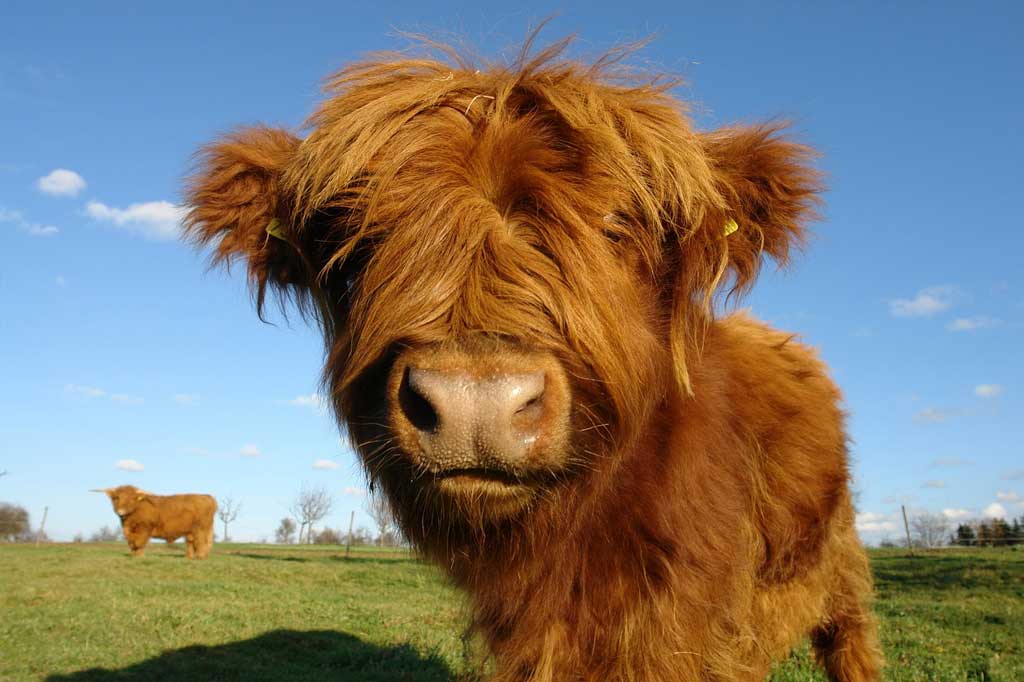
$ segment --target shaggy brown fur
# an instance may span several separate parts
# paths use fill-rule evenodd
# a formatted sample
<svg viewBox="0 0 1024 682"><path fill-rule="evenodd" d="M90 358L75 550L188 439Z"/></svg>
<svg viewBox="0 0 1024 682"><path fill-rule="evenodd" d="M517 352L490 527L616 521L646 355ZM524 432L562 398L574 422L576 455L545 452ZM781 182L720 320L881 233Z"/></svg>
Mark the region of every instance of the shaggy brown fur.
<svg viewBox="0 0 1024 682"><path fill-rule="evenodd" d="M758 680L801 638L811 633L818 659L835 681L878 680L881 659L868 606L872 590L867 562L854 528L840 394L810 349L742 314L715 320L712 299L718 290L741 292L752 284L765 255L783 263L811 214L819 187L807 148L789 141L772 124L695 133L665 84L616 79L609 58L591 67L560 59L564 43L505 67L385 56L350 66L331 79L305 139L271 127L242 130L208 147L188 190L190 235L215 247L217 260L244 258L261 304L268 286L294 296L323 326L327 350L325 381L373 482L384 489L408 537L470 595L473 627L493 653L496 681L586 681ZM507 376L543 376L547 392L530 423L538 442L525 461L495 458L470 469L453 461L484 462L478 451L433 455L416 444L420 426L403 400L413 368L479 382Z"/></svg>
<svg viewBox="0 0 1024 682"><path fill-rule="evenodd" d="M181 537L186 538L186 557L204 559L208 556L213 543L213 525L217 504L213 496L202 494L185 494L165 496L155 495L129 485L93 491L107 493L115 512L121 520L122 529L133 556L142 556L145 548L151 538L165 539L169 544Z"/></svg>

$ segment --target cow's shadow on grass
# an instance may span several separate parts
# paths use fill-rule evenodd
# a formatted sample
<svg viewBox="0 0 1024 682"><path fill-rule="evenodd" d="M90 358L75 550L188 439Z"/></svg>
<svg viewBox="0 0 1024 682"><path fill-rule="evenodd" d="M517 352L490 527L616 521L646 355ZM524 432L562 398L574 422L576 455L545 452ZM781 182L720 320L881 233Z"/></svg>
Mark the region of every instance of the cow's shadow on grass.
<svg viewBox="0 0 1024 682"><path fill-rule="evenodd" d="M47 682L112 682L125 680L183 682L215 681L306 682L333 680L368 682L458 682L466 679L455 675L444 661L435 655L423 655L407 644L385 647L366 643L351 635L330 631L308 631L276 630L251 639L218 646L193 646L167 651L157 657L120 669L97 668L47 677Z"/></svg>

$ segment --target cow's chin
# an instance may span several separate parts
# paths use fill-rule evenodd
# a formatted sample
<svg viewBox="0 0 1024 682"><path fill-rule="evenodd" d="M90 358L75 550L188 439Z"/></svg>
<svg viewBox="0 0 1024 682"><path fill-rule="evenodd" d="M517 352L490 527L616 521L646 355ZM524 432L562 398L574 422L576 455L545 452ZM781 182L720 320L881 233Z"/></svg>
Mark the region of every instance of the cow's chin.
<svg viewBox="0 0 1024 682"><path fill-rule="evenodd" d="M514 516L528 508L536 496L537 488L535 483L518 480L500 473L484 470L462 469L448 472L434 478L431 484L444 499L459 512L468 517L483 520L498 520Z"/></svg>

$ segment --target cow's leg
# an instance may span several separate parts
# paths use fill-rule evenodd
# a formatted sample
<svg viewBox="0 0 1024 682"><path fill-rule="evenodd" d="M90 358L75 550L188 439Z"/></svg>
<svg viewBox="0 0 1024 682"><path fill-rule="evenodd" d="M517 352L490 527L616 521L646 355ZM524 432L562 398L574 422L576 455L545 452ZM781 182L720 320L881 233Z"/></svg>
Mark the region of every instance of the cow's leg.
<svg viewBox="0 0 1024 682"><path fill-rule="evenodd" d="M881 664L875 623L872 617L860 610L833 615L828 623L818 626L811 634L812 643L818 663L824 668L832 682L874 682L881 679Z"/></svg>
<svg viewBox="0 0 1024 682"><path fill-rule="evenodd" d="M209 553L211 541L210 535L202 526L193 528L192 533L195 559L203 559L207 557Z"/></svg>
<svg viewBox="0 0 1024 682"><path fill-rule="evenodd" d="M193 559L195 555L196 546L195 545L195 535L191 533L186 536L186 559Z"/></svg>
<svg viewBox="0 0 1024 682"><path fill-rule="evenodd" d="M827 611L824 618L811 632L811 640L817 661L833 682L874 682L881 679L882 657L878 641L876 621L868 610L873 591L869 567L851 527L847 545L853 549L841 562L835 585L829 598Z"/></svg>
<svg viewBox="0 0 1024 682"><path fill-rule="evenodd" d="M130 539L129 540L129 546L133 557L140 557L144 555L144 551L149 541L149 537L144 535L145 536L136 536Z"/></svg>
<svg viewBox="0 0 1024 682"><path fill-rule="evenodd" d="M212 547L213 541L213 529L212 525L210 527L199 531L198 552L198 558L207 558Z"/></svg>

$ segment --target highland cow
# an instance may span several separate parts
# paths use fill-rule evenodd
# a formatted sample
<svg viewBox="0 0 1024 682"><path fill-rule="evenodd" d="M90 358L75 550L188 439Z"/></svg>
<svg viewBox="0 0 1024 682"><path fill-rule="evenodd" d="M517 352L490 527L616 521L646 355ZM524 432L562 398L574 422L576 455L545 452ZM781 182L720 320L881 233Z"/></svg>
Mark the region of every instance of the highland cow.
<svg viewBox="0 0 1024 682"><path fill-rule="evenodd" d="M472 629L491 651L495 681L631 681L764 680L772 663L809 633L818 660L834 681L877 680L881 663L869 603L872 587L866 558L855 531L840 395L812 350L744 314L716 315L716 292L741 293L752 284L765 256L782 263L801 240L821 190L809 149L787 139L777 124L695 132L664 81L626 80L609 57L590 67L564 58L564 42L511 64L477 67L455 54L450 62L385 55L350 66L333 77L303 139L282 129L254 126L207 146L188 190L188 233L201 244L213 244L216 260L245 259L260 311L268 289L292 297L322 325L326 346L325 384L372 482L386 494L407 537L469 595Z"/></svg>
<svg viewBox="0 0 1024 682"><path fill-rule="evenodd" d="M182 537L186 539L186 557L203 559L208 557L213 541L213 526L217 503L213 496L202 494L184 494L165 496L155 495L129 485L92 491L106 493L121 522L123 532L133 556L142 556L146 546L151 538L165 539L169 544Z"/></svg>

